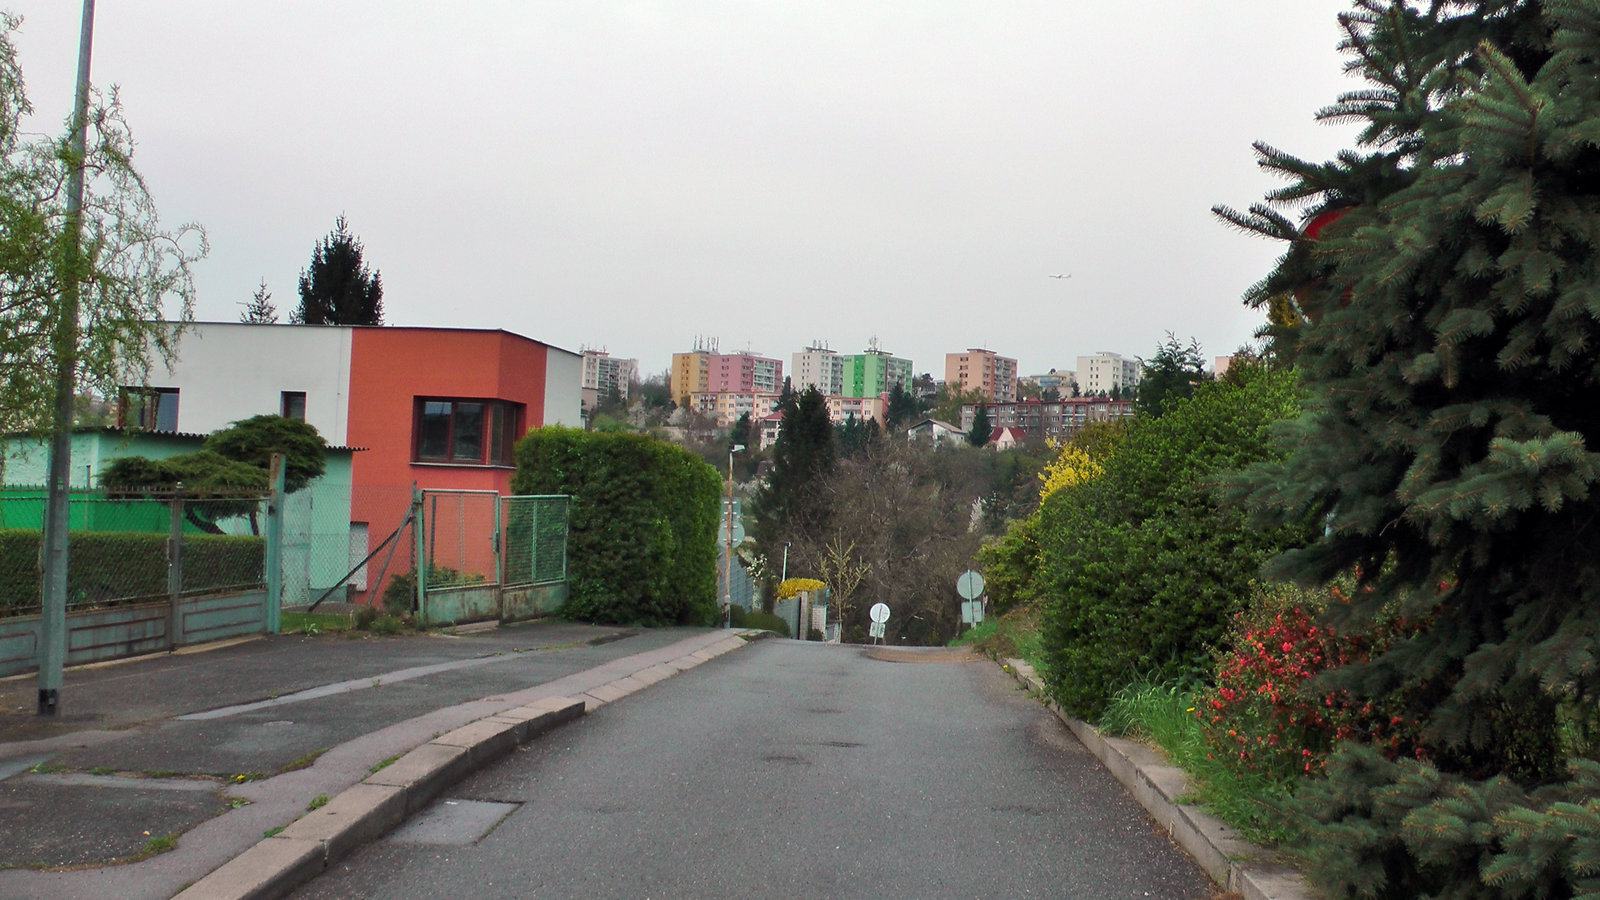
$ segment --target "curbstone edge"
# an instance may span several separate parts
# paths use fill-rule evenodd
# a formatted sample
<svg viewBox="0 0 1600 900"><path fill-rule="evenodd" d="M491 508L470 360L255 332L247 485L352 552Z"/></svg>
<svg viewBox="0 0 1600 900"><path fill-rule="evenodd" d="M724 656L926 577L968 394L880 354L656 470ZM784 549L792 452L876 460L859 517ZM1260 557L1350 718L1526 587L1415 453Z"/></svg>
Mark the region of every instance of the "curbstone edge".
<svg viewBox="0 0 1600 900"><path fill-rule="evenodd" d="M1299 872L1281 862L1272 850L1239 839L1232 828L1194 805L1177 802L1189 787L1182 769L1164 763L1154 751L1134 742L1104 736L1093 725L1065 714L1056 703L1046 700L1043 683L1030 664L1019 658L1003 661L1017 680L1027 687L1055 714L1122 784L1159 824L1167 828L1171 836L1222 888L1240 893L1246 900L1313 900L1320 897Z"/></svg>
<svg viewBox="0 0 1600 900"><path fill-rule="evenodd" d="M325 865L325 849L319 841L271 837L261 841L179 894L185 900L273 900L286 894L321 872Z"/></svg>

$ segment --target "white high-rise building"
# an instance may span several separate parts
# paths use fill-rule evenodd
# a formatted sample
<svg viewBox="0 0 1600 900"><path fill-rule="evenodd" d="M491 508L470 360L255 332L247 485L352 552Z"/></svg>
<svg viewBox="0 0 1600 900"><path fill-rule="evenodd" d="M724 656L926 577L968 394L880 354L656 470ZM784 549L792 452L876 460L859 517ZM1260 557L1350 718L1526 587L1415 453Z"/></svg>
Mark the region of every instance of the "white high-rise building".
<svg viewBox="0 0 1600 900"><path fill-rule="evenodd" d="M1077 383L1080 390L1085 396L1094 396L1104 391L1108 396L1112 391L1136 386L1142 378L1142 366L1137 359L1127 358L1115 353L1100 351L1091 356L1081 356L1077 358Z"/></svg>
<svg viewBox="0 0 1600 900"><path fill-rule="evenodd" d="M803 391L809 386L813 386L825 396L835 396L843 394L844 360L841 355L817 342L804 351L792 354L791 386L796 392Z"/></svg>
<svg viewBox="0 0 1600 900"><path fill-rule="evenodd" d="M591 409L598 398L604 398L613 387L625 401L628 397L630 385L637 375L638 363L636 359L612 358L606 350L583 349L582 354L582 390L585 404Z"/></svg>

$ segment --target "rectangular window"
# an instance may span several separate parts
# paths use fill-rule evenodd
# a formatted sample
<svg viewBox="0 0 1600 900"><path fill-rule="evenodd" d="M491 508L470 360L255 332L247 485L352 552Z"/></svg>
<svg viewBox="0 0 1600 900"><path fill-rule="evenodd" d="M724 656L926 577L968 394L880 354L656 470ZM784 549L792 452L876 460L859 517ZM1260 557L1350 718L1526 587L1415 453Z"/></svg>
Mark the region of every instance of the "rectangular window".
<svg viewBox="0 0 1600 900"><path fill-rule="evenodd" d="M118 415L118 426L126 428L135 428L153 431L176 432L178 427L178 410L179 388L153 388L133 386L121 388L119 392Z"/></svg>
<svg viewBox="0 0 1600 900"><path fill-rule="evenodd" d="M306 393L302 391L281 391L280 415L285 418L305 420Z"/></svg>
<svg viewBox="0 0 1600 900"><path fill-rule="evenodd" d="M417 398L415 410L414 460L422 462L451 463L461 465L511 465L513 444L518 434L522 405L502 401Z"/></svg>

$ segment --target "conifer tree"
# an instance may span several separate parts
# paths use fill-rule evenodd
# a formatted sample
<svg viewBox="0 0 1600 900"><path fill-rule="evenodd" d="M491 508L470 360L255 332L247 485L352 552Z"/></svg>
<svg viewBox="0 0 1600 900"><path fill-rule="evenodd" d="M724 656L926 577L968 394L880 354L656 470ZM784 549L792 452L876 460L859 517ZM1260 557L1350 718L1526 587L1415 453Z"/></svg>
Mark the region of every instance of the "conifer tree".
<svg viewBox="0 0 1600 900"><path fill-rule="evenodd" d="M1187 346L1181 344L1173 333L1168 332L1166 339L1159 345L1156 354L1148 361L1141 360L1144 370L1138 389L1135 409L1141 416L1158 417L1169 400L1192 395L1196 385L1207 379L1200 344L1192 338Z"/></svg>
<svg viewBox="0 0 1600 900"><path fill-rule="evenodd" d="M302 271L299 281L300 308L291 318L299 324L382 325L383 315L381 273L372 271L363 261L364 248L361 242L349 232L347 220L341 215L336 222L336 228L317 244L308 268Z"/></svg>
<svg viewBox="0 0 1600 900"><path fill-rule="evenodd" d="M796 394L787 384L777 410L784 415L778 438L772 448L772 465L765 482L753 498L753 532L759 547L768 554L783 542L805 540L819 536L831 512L820 489L821 483L834 471L836 456L835 429L829 418L826 399L813 385Z"/></svg>
<svg viewBox="0 0 1600 900"><path fill-rule="evenodd" d="M252 296L251 301L241 304L245 309L240 315L240 322L246 324L276 324L278 320L278 313L276 305L271 302L271 293L267 291L264 278L258 289Z"/></svg>
<svg viewBox="0 0 1600 900"><path fill-rule="evenodd" d="M1274 352L1295 361L1309 391L1306 412L1285 435L1287 458L1253 468L1233 486L1265 524L1316 514L1326 523L1322 540L1280 557L1267 573L1315 584L1356 569L1365 589L1330 611L1336 626L1370 627L1381 615L1403 617L1419 629L1372 660L1334 670L1328 687L1404 700L1425 726L1426 760L1391 760L1372 750L1347 746L1297 800L1310 828L1304 852L1315 877L1335 896L1515 897L1593 895L1600 819L1600 782L1593 763L1566 764L1566 757L1592 753L1600 688L1600 536L1593 527L1600 504L1592 489L1600 460L1588 436L1600 436L1600 62L1600 3L1595 0L1358 1L1341 19L1350 68L1369 82L1319 113L1322 119L1361 123L1359 147L1318 165L1259 144L1260 164L1291 182L1247 212L1217 209L1230 223L1290 243L1274 271L1246 296L1268 312Z"/></svg>
<svg viewBox="0 0 1600 900"><path fill-rule="evenodd" d="M968 431L967 438L969 445L975 448L980 448L986 445L989 441L992 429L986 406L979 404L976 409L972 425Z"/></svg>

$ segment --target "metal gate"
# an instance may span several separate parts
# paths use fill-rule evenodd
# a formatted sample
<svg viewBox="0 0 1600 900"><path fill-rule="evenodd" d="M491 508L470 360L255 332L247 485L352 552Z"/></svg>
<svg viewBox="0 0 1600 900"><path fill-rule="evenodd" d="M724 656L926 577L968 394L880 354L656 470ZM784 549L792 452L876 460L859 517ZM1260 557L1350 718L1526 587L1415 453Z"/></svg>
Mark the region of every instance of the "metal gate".
<svg viewBox="0 0 1600 900"><path fill-rule="evenodd" d="M570 498L562 495L501 497L496 491L422 490L417 495L416 541L417 553L417 609L432 623L455 623L497 619L509 621L552 613L566 601L566 539Z"/></svg>

